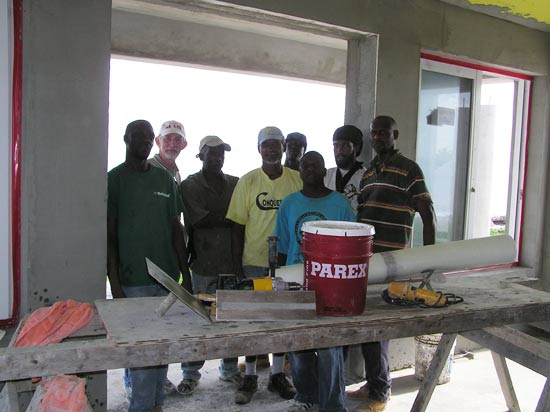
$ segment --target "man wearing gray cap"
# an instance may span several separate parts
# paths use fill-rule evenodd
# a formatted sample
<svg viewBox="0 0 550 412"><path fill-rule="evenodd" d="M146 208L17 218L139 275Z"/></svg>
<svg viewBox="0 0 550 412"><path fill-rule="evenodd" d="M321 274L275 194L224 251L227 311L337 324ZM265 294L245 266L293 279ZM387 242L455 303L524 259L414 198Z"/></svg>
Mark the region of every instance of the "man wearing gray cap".
<svg viewBox="0 0 550 412"><path fill-rule="evenodd" d="M230 145L224 142L218 136L207 136L200 140L198 158L203 162L202 170L190 176L181 183L181 191L183 199L185 228L188 232L191 275L194 293L206 293L215 294L218 282L218 274L232 273L231 234L231 229L233 222L225 217L238 178L222 173L226 151L231 151ZM182 370L183 378L177 388L178 393L191 396L201 376L199 371L204 364L204 361L182 363ZM242 379L241 374L237 366L238 358L222 359L219 368L221 380L232 382L238 385Z"/></svg>
<svg viewBox="0 0 550 412"><path fill-rule="evenodd" d="M302 183L299 173L282 165L281 161L285 149L284 136L279 128L271 126L260 129L258 137L258 150L262 158L262 166L247 173L239 181L235 188L227 214L227 218L233 221L232 238L234 273L244 277L265 277L269 264L267 237L273 235L278 209L283 199L288 195L301 189ZM296 390L283 371L284 354L273 354L273 362L267 390L278 393L284 399L293 399ZM235 395L235 403L240 404L247 404L257 390L256 356L246 356L246 369L243 381Z"/></svg>

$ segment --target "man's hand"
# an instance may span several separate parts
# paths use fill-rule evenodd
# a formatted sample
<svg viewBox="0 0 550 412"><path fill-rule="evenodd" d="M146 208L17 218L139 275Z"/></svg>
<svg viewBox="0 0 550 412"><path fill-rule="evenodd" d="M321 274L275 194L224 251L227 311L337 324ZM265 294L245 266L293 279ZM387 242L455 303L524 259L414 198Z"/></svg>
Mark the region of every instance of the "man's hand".
<svg viewBox="0 0 550 412"><path fill-rule="evenodd" d="M419 213L421 217L423 224L423 242L424 246L435 244L436 217L432 202L420 199L417 198L415 206Z"/></svg>

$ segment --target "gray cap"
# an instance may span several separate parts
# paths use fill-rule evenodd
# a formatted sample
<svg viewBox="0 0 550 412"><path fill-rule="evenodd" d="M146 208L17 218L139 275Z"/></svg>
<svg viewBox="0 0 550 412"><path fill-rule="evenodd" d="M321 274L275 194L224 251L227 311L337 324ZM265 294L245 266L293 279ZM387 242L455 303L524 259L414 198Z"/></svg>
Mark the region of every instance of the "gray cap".
<svg viewBox="0 0 550 412"><path fill-rule="evenodd" d="M223 141L222 139L217 136L211 135L203 137L199 144L199 152L201 152L205 146L212 147L223 146L224 150L227 151L231 151L231 146Z"/></svg>
<svg viewBox="0 0 550 412"><path fill-rule="evenodd" d="M279 128L273 126L269 126L260 130L258 137L258 145L260 145L264 142L268 140L277 140L281 142L284 142L284 138L283 134Z"/></svg>

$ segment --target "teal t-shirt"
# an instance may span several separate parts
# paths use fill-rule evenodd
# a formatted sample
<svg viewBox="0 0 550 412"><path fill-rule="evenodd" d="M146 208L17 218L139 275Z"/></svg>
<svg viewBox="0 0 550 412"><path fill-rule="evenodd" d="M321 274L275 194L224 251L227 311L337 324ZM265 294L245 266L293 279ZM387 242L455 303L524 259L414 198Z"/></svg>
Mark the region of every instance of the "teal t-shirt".
<svg viewBox="0 0 550 412"><path fill-rule="evenodd" d="M111 170L108 174L108 215L117 218L117 225L119 257L119 273L121 286L143 286L156 284L155 280L148 274L145 259L147 257L174 279L178 281L180 272L177 257L172 244L172 221L178 218L183 209L181 199L174 179L164 170L152 166L145 172L139 172L132 170L121 164Z"/></svg>
<svg viewBox="0 0 550 412"><path fill-rule="evenodd" d="M339 193L333 192L321 198L310 198L305 196L300 192L295 192L286 197L283 201L279 209L275 229L275 236L279 236L278 251L287 255L286 265L301 263L304 261L301 249L302 236L301 229L303 223L308 221L327 220L356 222L356 217L354 211L346 197Z"/></svg>

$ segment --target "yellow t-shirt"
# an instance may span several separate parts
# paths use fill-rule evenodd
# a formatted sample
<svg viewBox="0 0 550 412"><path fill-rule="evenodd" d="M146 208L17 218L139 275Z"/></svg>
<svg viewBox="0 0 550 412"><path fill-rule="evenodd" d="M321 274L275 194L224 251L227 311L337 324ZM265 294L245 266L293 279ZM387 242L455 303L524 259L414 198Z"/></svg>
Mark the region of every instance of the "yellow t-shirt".
<svg viewBox="0 0 550 412"><path fill-rule="evenodd" d="M281 176L271 181L261 168L255 169L243 176L238 182L233 193L227 214L227 218L237 223L245 226L245 237L242 264L266 267L268 266L268 248L267 237L273 235L277 212L283 198L292 193L302 189L302 183L299 173L283 166L283 172Z"/></svg>

